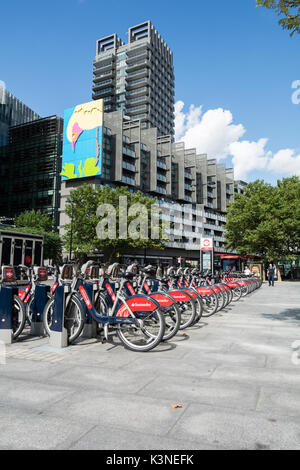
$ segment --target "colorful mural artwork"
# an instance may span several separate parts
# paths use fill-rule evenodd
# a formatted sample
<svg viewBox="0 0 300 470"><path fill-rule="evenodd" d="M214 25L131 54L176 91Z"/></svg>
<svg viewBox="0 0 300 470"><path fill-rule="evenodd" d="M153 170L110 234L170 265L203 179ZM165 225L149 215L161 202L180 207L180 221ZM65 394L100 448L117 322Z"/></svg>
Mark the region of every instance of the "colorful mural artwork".
<svg viewBox="0 0 300 470"><path fill-rule="evenodd" d="M101 175L102 171L102 161L103 99L98 100L78 105L76 107L65 110L64 115L63 161L62 162L62 170L61 175L63 180L66 180L91 176Z"/></svg>

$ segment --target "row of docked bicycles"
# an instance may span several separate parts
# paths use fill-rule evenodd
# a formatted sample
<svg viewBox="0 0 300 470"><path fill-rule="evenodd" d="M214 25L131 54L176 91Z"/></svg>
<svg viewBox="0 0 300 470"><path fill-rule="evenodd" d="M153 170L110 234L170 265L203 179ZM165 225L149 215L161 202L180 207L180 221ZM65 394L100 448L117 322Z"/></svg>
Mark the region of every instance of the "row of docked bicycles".
<svg viewBox="0 0 300 470"><path fill-rule="evenodd" d="M228 306L232 302L236 302L262 285L258 278L247 278L237 273L223 274L218 283L212 276L205 276L196 269L169 268L165 272L150 265L142 268L134 264L124 268L117 263L107 266L99 266L90 261L80 268L78 264L66 264L61 269L56 271L52 285L48 293L48 299L42 315L45 333L50 336L55 302L55 293L58 286L64 286L66 292L64 318L64 326L68 333L69 344L73 343L82 333L88 312L89 316L98 326L98 331L107 339L110 332L114 330L124 347L134 351L149 351L164 341L169 341L180 331L193 326L203 317L209 317ZM28 276L28 281L14 298L13 338L17 338L28 324L32 322L32 307L35 297L36 286L47 279L47 270L43 267L33 269L20 266L21 271ZM6 267L2 273L2 283L5 284L5 276L10 275L10 283L14 281L13 267ZM87 284L92 284L92 294L87 292Z"/></svg>

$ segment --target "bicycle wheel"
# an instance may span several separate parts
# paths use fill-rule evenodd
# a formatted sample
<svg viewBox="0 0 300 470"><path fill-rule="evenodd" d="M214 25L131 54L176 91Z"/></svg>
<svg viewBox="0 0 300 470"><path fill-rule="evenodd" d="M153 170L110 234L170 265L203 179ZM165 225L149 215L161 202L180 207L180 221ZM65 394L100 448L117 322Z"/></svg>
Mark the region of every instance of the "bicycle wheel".
<svg viewBox="0 0 300 470"><path fill-rule="evenodd" d="M194 324L198 323L201 319L203 314L204 306L203 308L203 303L202 299L198 297L194 300L196 300L196 315L195 319Z"/></svg>
<svg viewBox="0 0 300 470"><path fill-rule="evenodd" d="M32 294L29 300L26 305L26 320L29 326L31 326L32 320L32 316L33 314L31 309L34 298L34 294L33 296Z"/></svg>
<svg viewBox="0 0 300 470"><path fill-rule="evenodd" d="M226 294L222 293L224 292L220 290L220 291L216 293L218 302L218 311L222 310L226 304L226 300L227 300L225 297Z"/></svg>
<svg viewBox="0 0 300 470"><path fill-rule="evenodd" d="M168 341L169 340L176 335L180 327L181 323L181 314L179 309L177 305L173 304L172 306L168 307L165 309L163 309L163 312L165 320L165 333L162 340L164 341Z"/></svg>
<svg viewBox="0 0 300 470"><path fill-rule="evenodd" d="M26 320L29 326L31 326L32 320L32 316L33 314L32 309L32 305L34 298L34 294L33 294L25 305L26 311ZM47 294L48 300L52 298L51 294L49 293Z"/></svg>
<svg viewBox="0 0 300 470"><path fill-rule="evenodd" d="M216 313L218 309L218 301L217 297L214 292L214 294L207 295L203 298L204 302L204 307L202 316L205 318L209 317Z"/></svg>
<svg viewBox="0 0 300 470"><path fill-rule="evenodd" d="M168 294L164 292L159 291L149 295L150 297L157 301L160 305L165 319L165 332L163 337L163 341L167 341L176 335L179 329L181 322L181 316L180 311L177 304Z"/></svg>
<svg viewBox="0 0 300 470"><path fill-rule="evenodd" d="M26 314L24 305L17 295L14 295L13 299L12 318L12 338L15 339L20 335L24 328L26 320Z"/></svg>
<svg viewBox="0 0 300 470"><path fill-rule="evenodd" d="M136 323L126 323L117 325L117 334L124 347L133 351L142 352L146 352L154 348L162 341L165 330L165 322L164 315L159 308L151 312L134 311L134 316L136 320Z"/></svg>
<svg viewBox="0 0 300 470"><path fill-rule="evenodd" d="M235 286L237 287L232 287L231 289L233 296L232 301L235 302L239 300L241 298L242 294L241 287L239 286Z"/></svg>
<svg viewBox="0 0 300 470"><path fill-rule="evenodd" d="M65 311L64 318L64 326L68 333L68 340L69 344L75 341L81 333L83 329L84 323L84 312L83 305L79 298L76 294L72 294L70 301ZM43 314L43 322L45 331L48 336L50 336L51 332L52 319L53 315L54 301L54 296L47 302Z"/></svg>
<svg viewBox="0 0 300 470"><path fill-rule="evenodd" d="M194 324L197 316L197 312L196 305L195 301L191 298L192 299L184 302L178 302L181 315L181 324L179 329L182 330L191 326Z"/></svg>

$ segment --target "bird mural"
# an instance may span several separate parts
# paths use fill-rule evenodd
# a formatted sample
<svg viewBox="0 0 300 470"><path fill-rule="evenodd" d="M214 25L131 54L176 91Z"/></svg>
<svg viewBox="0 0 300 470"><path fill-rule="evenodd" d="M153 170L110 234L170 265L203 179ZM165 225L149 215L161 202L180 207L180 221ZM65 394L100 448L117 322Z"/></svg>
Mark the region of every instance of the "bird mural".
<svg viewBox="0 0 300 470"><path fill-rule="evenodd" d="M75 145L78 139L82 133L83 131L84 130L80 128L77 122L73 124L72 131L72 144L73 152L75 152Z"/></svg>
<svg viewBox="0 0 300 470"><path fill-rule="evenodd" d="M99 140L100 128L102 131L103 121L103 100L101 99L76 106L72 111L69 121L65 123L65 133L64 150L63 166L61 175L68 179L86 176L95 176L101 172L101 168L98 166L100 158L100 152L102 144L102 136Z"/></svg>

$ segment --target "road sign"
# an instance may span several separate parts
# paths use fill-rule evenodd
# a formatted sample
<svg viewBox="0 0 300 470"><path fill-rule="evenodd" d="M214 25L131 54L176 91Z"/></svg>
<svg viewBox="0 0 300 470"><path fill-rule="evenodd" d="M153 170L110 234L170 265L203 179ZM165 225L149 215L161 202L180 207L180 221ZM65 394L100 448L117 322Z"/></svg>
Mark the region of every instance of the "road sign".
<svg viewBox="0 0 300 470"><path fill-rule="evenodd" d="M203 251L212 251L213 249L213 238L206 237L202 237L200 243L200 249Z"/></svg>

